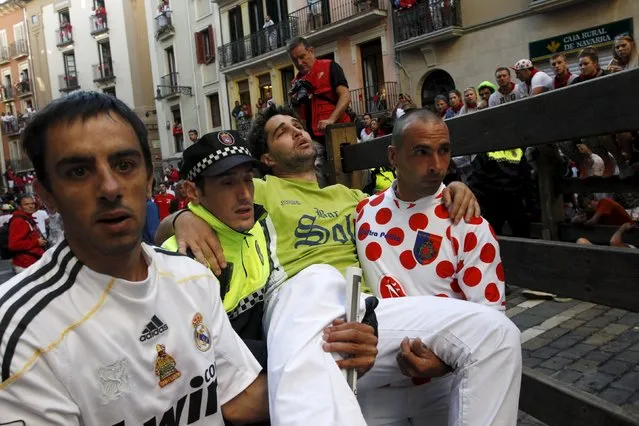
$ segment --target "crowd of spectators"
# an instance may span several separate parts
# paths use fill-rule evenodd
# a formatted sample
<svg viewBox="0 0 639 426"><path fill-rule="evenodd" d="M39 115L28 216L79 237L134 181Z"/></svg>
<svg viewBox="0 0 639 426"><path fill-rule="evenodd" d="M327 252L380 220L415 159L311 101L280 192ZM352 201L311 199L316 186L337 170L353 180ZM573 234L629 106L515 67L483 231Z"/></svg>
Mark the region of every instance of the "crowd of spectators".
<svg viewBox="0 0 639 426"><path fill-rule="evenodd" d="M568 86L589 81L608 74L639 67L639 60L636 43L631 35L623 34L616 37L612 61L607 64L600 64L598 52L592 48L586 48L578 54L580 74L576 75L569 70L565 54L560 53L553 55L549 62L554 74L550 75L534 66L530 60L523 58L510 67L501 66L496 69L493 83L485 80L477 86L451 90L435 97L433 105L425 105L447 120ZM507 222L513 235L525 237L530 236L531 222L541 221L537 185L537 160L541 152L535 146L522 149L517 149L454 157L451 162L448 181L458 179L468 184L479 199L484 214L499 235L503 226ZM553 146L554 154L560 161L563 177L587 178L593 176L609 177L616 176L623 178L639 174L639 136L636 131L618 134L565 141ZM574 194L565 196L566 221L575 223L621 225L639 219L639 194L598 193L585 196ZM410 109L418 106L408 97L400 93L400 99L389 117L376 113L363 115L362 119L357 121L359 142L365 142L392 132L392 122ZM388 170L376 169L370 173L374 184L375 179L389 184ZM382 191L386 187L373 184L367 187ZM626 214L607 214L611 211L618 213L622 211ZM514 82L513 71L518 82Z"/></svg>

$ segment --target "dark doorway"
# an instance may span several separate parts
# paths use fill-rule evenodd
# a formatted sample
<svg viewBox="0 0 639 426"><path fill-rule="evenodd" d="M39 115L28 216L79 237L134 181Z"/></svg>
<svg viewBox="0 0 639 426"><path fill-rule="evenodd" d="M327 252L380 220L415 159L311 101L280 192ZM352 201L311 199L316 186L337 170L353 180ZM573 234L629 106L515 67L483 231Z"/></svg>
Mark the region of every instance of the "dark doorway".
<svg viewBox="0 0 639 426"><path fill-rule="evenodd" d="M245 48L243 40L244 38L242 20L241 9L239 5L229 11L229 22L230 36L232 44L232 63L242 62L245 58Z"/></svg>
<svg viewBox="0 0 639 426"><path fill-rule="evenodd" d="M423 84L421 93L422 103L422 107L434 110L434 100L437 95L444 95L448 100L448 93L456 87L453 78L446 71L440 70L434 70L428 74Z"/></svg>
<svg viewBox="0 0 639 426"><path fill-rule="evenodd" d="M379 38L360 45L360 51L362 67L363 87L358 90L356 99L359 104L360 110L366 112L373 112L381 108L377 100L384 86L384 77L382 56L381 41Z"/></svg>
<svg viewBox="0 0 639 426"><path fill-rule="evenodd" d="M290 104L290 100L289 93L291 89L292 85L291 83L295 76L295 70L293 66L281 69L282 86L283 92L283 99L285 103Z"/></svg>

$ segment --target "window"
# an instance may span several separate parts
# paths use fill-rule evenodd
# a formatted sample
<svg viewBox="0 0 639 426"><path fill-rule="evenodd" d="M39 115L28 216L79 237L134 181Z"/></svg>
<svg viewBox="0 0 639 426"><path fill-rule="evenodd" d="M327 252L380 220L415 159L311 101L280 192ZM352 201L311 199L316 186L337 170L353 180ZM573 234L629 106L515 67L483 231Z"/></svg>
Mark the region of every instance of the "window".
<svg viewBox="0 0 639 426"><path fill-rule="evenodd" d="M167 64L170 77L170 85L174 86L178 86L177 80L177 76L175 56L173 47L170 47L165 50L167 55Z"/></svg>
<svg viewBox="0 0 639 426"><path fill-rule="evenodd" d="M112 57L111 55L110 44L108 40L98 43L98 51L100 63L99 64L99 70L100 68L102 78L106 78L114 76L113 70Z"/></svg>
<svg viewBox="0 0 639 426"><path fill-rule="evenodd" d="M198 64L209 64L214 61L215 57L215 49L213 29L210 25L205 29L196 33L195 34L195 40L196 46L197 60Z"/></svg>
<svg viewBox="0 0 639 426"><path fill-rule="evenodd" d="M289 93L291 89L292 84L291 83L295 76L294 67L289 67L281 69L281 73L282 85L283 95L282 99L284 99L286 103L290 102Z"/></svg>
<svg viewBox="0 0 639 426"><path fill-rule="evenodd" d="M207 96L209 103L210 110L211 116L211 128L222 127L221 119L221 115L219 103L219 97L217 93Z"/></svg>
<svg viewBox="0 0 639 426"><path fill-rule="evenodd" d="M115 87L111 87L103 89L103 93L110 95L114 97L118 97L116 95L116 91Z"/></svg>
<svg viewBox="0 0 639 426"><path fill-rule="evenodd" d="M21 22L13 26L14 36L14 41L18 42L19 41L23 41L26 39L24 26L24 22Z"/></svg>
<svg viewBox="0 0 639 426"><path fill-rule="evenodd" d="M60 28L63 28L70 24L70 16L68 8L60 11L58 13L59 24Z"/></svg>
<svg viewBox="0 0 639 426"><path fill-rule="evenodd" d="M171 111L173 118L172 133L174 138L174 142L175 152L182 152L184 149L184 145L183 132L181 120L181 113L179 105L175 105L171 107Z"/></svg>

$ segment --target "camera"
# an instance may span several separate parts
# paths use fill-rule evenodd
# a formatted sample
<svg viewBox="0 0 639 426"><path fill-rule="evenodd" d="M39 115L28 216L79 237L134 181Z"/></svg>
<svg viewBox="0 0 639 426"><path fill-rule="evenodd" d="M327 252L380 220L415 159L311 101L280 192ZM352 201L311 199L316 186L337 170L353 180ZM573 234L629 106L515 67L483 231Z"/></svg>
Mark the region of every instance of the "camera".
<svg viewBox="0 0 639 426"><path fill-rule="evenodd" d="M312 84L305 80L296 80L293 84L290 91L291 95L297 94L297 96L292 98L292 104L296 106L303 102L309 98L309 93L312 89Z"/></svg>

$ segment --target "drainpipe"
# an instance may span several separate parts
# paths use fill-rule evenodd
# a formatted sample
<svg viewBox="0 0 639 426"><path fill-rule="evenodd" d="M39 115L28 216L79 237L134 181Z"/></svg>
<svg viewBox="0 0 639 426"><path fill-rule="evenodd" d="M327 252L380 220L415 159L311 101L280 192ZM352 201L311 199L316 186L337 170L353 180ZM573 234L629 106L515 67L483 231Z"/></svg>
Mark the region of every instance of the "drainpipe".
<svg viewBox="0 0 639 426"><path fill-rule="evenodd" d="M195 101L197 120L197 126L199 134L203 134L206 132L201 127L199 98L198 94L196 77L195 68L197 61L194 55L193 48L193 42L188 44L192 47L188 50L190 51L192 68L193 85ZM188 6L186 10L188 29L190 33L189 36L192 34L192 29L191 25L190 12Z"/></svg>

